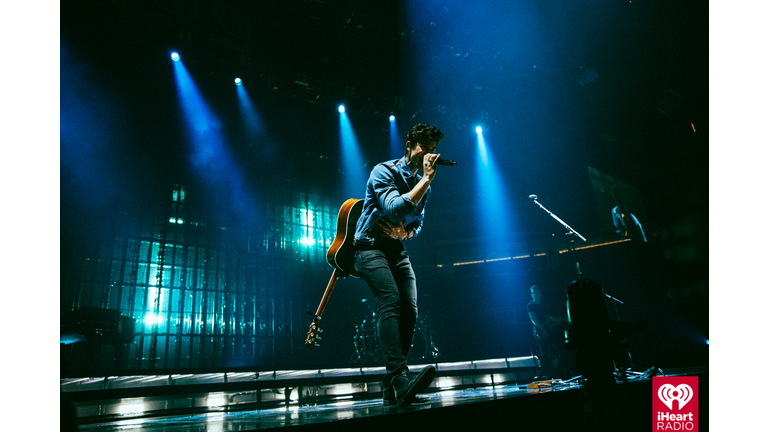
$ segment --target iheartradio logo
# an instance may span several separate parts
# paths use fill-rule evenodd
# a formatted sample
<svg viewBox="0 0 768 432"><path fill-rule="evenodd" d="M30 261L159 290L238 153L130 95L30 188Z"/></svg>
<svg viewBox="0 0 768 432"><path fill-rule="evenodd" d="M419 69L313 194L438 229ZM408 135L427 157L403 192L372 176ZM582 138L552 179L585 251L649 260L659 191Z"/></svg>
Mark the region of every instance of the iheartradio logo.
<svg viewBox="0 0 768 432"><path fill-rule="evenodd" d="M688 377L652 377L653 391L653 431L698 431L698 376Z"/></svg>
<svg viewBox="0 0 768 432"><path fill-rule="evenodd" d="M678 409L681 409L693 399L693 390L688 384L681 384L676 387L670 384L665 384L659 387L657 394L660 400L671 410L673 409L673 403L676 399L679 402Z"/></svg>

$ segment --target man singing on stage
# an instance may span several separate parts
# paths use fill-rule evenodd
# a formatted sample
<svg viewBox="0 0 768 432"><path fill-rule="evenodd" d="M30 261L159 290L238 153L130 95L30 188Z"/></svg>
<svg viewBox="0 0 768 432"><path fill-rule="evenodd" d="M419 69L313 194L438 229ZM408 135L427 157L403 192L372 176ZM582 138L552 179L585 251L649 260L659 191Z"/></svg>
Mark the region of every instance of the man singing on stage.
<svg viewBox="0 0 768 432"><path fill-rule="evenodd" d="M431 191L430 186L436 174L436 165L440 155L434 153L437 145L443 138L443 133L434 126L418 124L409 131L405 145L405 154L403 158L380 163L373 168L367 183L363 209L357 224L354 240L355 250L355 269L370 288L378 308L378 335L382 348L387 372L383 382L384 403L402 406L418 401L417 394L429 386L434 376L435 368L429 365L417 374L411 374L406 364L417 318L417 292L415 276L403 241L412 239L418 235L422 228L425 206ZM419 169L423 170L423 175L418 174Z"/></svg>

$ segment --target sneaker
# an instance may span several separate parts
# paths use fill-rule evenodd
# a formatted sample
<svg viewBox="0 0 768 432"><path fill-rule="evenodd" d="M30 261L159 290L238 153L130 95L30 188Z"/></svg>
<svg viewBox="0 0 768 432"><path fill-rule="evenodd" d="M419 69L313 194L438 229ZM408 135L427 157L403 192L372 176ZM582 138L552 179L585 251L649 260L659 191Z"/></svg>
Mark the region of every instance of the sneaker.
<svg viewBox="0 0 768 432"><path fill-rule="evenodd" d="M434 377L436 369L432 366L427 366L416 375L412 374L405 368L401 374L394 377L392 381L392 385L394 392L397 405L402 406L406 405L412 400L414 396L428 387L431 383Z"/></svg>

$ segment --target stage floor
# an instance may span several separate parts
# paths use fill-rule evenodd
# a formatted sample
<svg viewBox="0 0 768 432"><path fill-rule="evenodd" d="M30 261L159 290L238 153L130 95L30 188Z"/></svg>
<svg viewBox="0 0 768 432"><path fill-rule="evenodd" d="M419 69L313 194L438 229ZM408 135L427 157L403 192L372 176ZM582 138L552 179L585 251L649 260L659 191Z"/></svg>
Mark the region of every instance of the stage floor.
<svg viewBox="0 0 768 432"><path fill-rule="evenodd" d="M338 399L311 403L287 403L282 406L255 409L219 410L211 409L203 413L190 413L167 411L162 415L125 419L112 419L81 424L77 430L99 432L258 431L276 429L326 431L364 431L395 430L399 432L414 430L491 430L534 429L538 431L646 431L651 429L651 375L635 373L627 383L619 381L609 390L600 393L599 398L591 401L578 377L568 380L535 381L525 384L490 385L485 387L443 390L432 388L422 395L425 402L404 407L385 406L380 397L351 400ZM702 388L706 388L708 374L704 368L663 375L697 375L704 379ZM708 411L706 404L699 410L702 414ZM704 404L709 396L702 394ZM705 423L699 430L708 430Z"/></svg>
<svg viewBox="0 0 768 432"><path fill-rule="evenodd" d="M423 402L403 407L384 405L382 398L383 367L185 374L137 375L61 379L61 431L109 432L258 431L275 429L365 432L383 430L409 431L414 430L495 430L504 425L503 429L533 429L539 431L647 431L651 426L652 376L698 375L701 389L707 390L708 374L706 367L662 371L656 367L641 371L629 371L623 376L616 372L614 384L595 391L579 376L563 379L541 379L536 377L536 357L519 357L432 364L437 370L433 383L421 395ZM417 371L427 365L411 365L411 372ZM708 394L702 394L699 400L708 401Z"/></svg>
<svg viewBox="0 0 768 432"><path fill-rule="evenodd" d="M286 407L232 412L219 412L191 415L111 421L80 426L80 431L118 432L138 431L145 432L218 431L253 431L277 428L305 426L311 426L316 429L328 427L333 422L333 429L339 430L338 421L346 421L352 419L375 419L375 417L395 415L399 413L412 413L470 404L477 404L513 398L526 397L548 393L569 391L581 388L579 383L547 385L540 388L529 388L525 385L513 385L457 390L447 390L422 394L425 402L400 408L396 406L385 406L380 398L356 401L340 401L303 405L290 405Z"/></svg>

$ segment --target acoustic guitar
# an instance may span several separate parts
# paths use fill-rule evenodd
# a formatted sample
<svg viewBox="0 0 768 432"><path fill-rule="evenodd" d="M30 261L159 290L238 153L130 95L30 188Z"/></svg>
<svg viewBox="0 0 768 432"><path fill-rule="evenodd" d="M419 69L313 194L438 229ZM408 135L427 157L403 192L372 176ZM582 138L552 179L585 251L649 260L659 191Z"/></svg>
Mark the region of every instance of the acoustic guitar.
<svg viewBox="0 0 768 432"><path fill-rule="evenodd" d="M310 349L319 346L320 321L325 308L338 280L347 276L360 277L354 268L354 251L353 241L357 222L362 212L363 199L348 199L341 207L338 214L336 236L326 255L327 262L334 269L317 311L313 314L307 311L313 318L305 343Z"/></svg>

